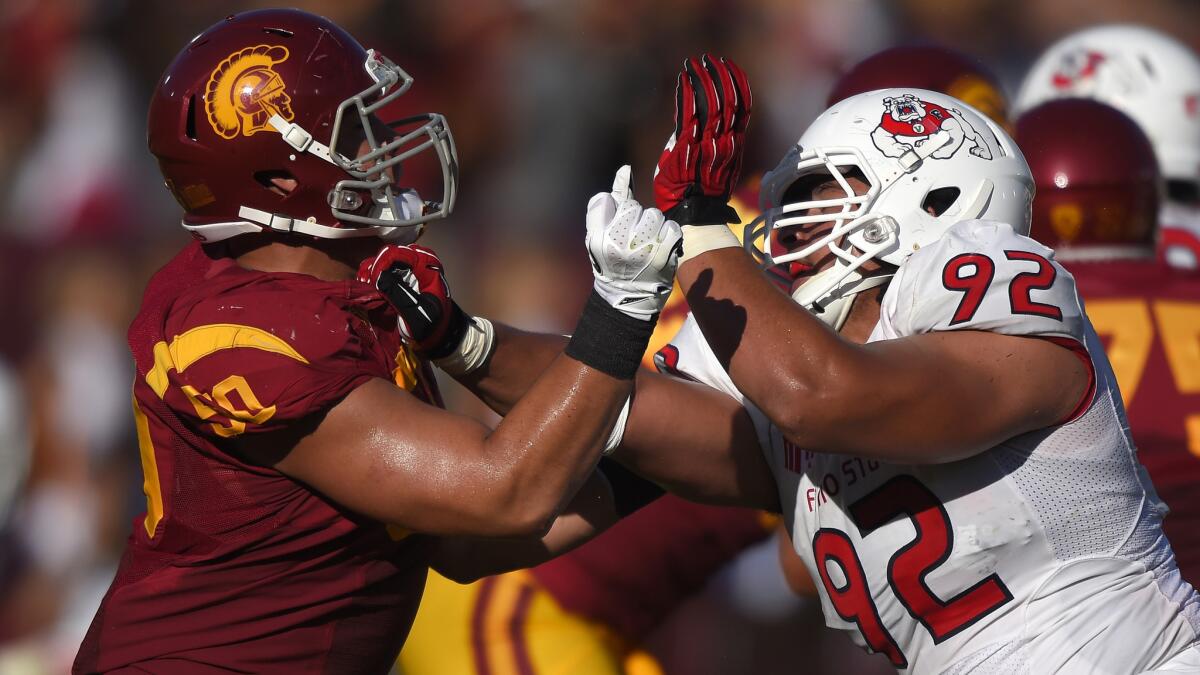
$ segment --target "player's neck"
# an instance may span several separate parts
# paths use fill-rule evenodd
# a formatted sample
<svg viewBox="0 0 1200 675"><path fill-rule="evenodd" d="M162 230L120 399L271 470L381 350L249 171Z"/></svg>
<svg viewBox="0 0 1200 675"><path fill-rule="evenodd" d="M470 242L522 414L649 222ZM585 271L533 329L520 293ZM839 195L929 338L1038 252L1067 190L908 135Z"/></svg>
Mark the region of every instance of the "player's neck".
<svg viewBox="0 0 1200 675"><path fill-rule="evenodd" d="M885 285L866 290L855 297L850 313L839 332L842 337L852 342L862 344L866 343L869 337L880 318L882 296L887 287L886 283Z"/></svg>
<svg viewBox="0 0 1200 675"><path fill-rule="evenodd" d="M360 261L371 254L379 243L373 241L357 240L325 242L320 247L288 241L248 241L238 242L230 241L229 254L241 267L262 272L281 272L305 274L326 281L341 281L354 278Z"/></svg>

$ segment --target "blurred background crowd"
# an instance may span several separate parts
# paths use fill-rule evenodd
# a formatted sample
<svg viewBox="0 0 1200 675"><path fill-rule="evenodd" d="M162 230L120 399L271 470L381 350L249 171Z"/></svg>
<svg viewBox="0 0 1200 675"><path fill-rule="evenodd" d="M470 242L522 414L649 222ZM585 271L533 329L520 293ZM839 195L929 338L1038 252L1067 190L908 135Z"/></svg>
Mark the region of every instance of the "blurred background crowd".
<svg viewBox="0 0 1200 675"><path fill-rule="evenodd" d="M926 0L446 0L404 3L380 0L314 0L297 4L333 20L413 73L417 84L404 100L413 112L433 110L447 115L460 152L462 193L453 219L436 224L423 242L441 252L457 297L471 311L525 328L569 332L590 284L582 244L584 206L589 195L607 187L618 164L633 163L636 191L649 203L650 172L672 124L674 76L683 57L705 51L731 56L747 70L757 96L746 175L770 168L819 111L838 72L882 47L917 42L939 43L982 58L1000 76L1011 99L1025 70L1045 46L1070 31L1096 23L1132 21L1164 30L1194 47L1200 47L1200 5L1182 0L967 0L949 3ZM145 109L157 78L186 40L230 12L267 5L253 2L133 0L3 0L0 4L0 342L0 673L65 672L111 578L131 521L145 507L128 393L133 371L124 336L149 275L188 240L144 142ZM822 663L859 657L850 642L823 629L818 608L789 594L779 577L773 542L747 553L659 630L648 646L670 673L730 672L721 666L735 661L760 674L795 669L797 649L818 673Z"/></svg>

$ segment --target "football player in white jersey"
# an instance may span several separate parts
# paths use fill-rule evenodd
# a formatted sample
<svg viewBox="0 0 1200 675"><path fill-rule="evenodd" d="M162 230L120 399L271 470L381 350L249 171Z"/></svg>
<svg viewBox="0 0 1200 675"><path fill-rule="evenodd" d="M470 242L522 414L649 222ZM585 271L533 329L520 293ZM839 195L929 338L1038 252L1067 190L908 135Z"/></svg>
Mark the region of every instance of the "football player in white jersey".
<svg viewBox="0 0 1200 675"><path fill-rule="evenodd" d="M828 623L908 673L1089 673L1194 672L1200 668L1200 596L1181 579L1161 529L1162 506L1136 460L1113 376L1076 293L1072 277L1028 233L1032 180L1021 153L1003 130L957 99L921 89L875 91L851 97L822 114L764 182L765 217L745 239L767 266L799 273L790 296L771 283L720 220L735 177L750 100L748 88L726 63L690 59L682 76L676 129L656 175L656 196L667 215L687 222L678 277L696 317L662 353L663 369L704 384L640 373L632 404L613 438L616 459L674 491L705 501L779 509L820 592ZM521 363L492 359L461 381L503 412L528 384L532 364L549 362L563 340L502 330L494 340L523 342Z"/></svg>
<svg viewBox="0 0 1200 675"><path fill-rule="evenodd" d="M769 283L720 226L685 224L684 257L677 275L697 321L687 324L664 358L676 371L748 400L798 553L819 585L827 622L909 672L1040 672L1119 673L1199 668L1200 597L1180 577L1160 526L1163 509L1135 456L1116 385L1099 341L1087 321L1071 277L1053 258L1052 251L1027 238L1032 182L1024 157L1002 129L958 100L931 91L898 89L864 93L835 105L818 118L763 184L764 217L744 238L766 264L802 271L790 299Z"/></svg>

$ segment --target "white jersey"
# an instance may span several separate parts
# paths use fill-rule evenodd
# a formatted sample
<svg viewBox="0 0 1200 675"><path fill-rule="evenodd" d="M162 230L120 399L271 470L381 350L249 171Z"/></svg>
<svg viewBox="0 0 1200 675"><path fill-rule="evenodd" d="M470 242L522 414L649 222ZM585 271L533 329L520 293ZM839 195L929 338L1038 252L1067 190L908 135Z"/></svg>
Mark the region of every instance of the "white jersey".
<svg viewBox="0 0 1200 675"><path fill-rule="evenodd" d="M1160 523L1166 511L1137 460L1117 387L1102 347L1085 316L1071 275L1053 260L1053 252L1002 223L969 220L952 227L938 242L913 254L899 269L883 297L880 318L870 342L946 330L981 330L1062 340L1092 364L1095 394L1065 423L1016 437L966 460L932 465L891 464L852 456L810 452L791 444L732 384L690 317L676 338L661 354L678 373L728 392L749 409L779 489L784 516L796 548L818 585L828 626L847 631L860 646L885 655L899 670L916 673L1136 673L1156 669L1173 672L1200 672L1200 597L1179 575Z"/></svg>

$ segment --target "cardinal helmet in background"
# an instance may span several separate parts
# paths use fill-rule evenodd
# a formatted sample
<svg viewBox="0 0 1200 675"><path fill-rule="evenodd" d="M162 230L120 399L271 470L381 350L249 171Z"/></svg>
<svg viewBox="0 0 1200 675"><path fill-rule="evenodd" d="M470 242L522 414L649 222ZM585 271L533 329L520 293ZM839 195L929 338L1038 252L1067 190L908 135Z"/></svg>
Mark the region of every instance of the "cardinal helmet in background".
<svg viewBox="0 0 1200 675"><path fill-rule="evenodd" d="M1056 250L1056 257L1064 261L1145 258L1153 257L1157 216L1163 187L1152 144L1135 122L1115 108L1093 100L1073 98L1048 101L1022 114L1017 120L1015 139L1025 154L1035 180L1037 198L1034 203L1031 236Z"/></svg>
<svg viewBox="0 0 1200 675"><path fill-rule="evenodd" d="M385 122L379 116L413 85L410 75L374 50L364 49L355 39L327 19L297 10L263 10L232 15L195 37L167 68L153 95L148 120L148 141L169 189L186 211L182 225L202 241L213 242L241 234L265 231L292 232L328 239L373 236L406 244L416 240L426 222L447 216L454 205L457 177L457 154L445 120L440 114L427 113ZM442 182L441 201L427 202L398 181L402 164L421 157L439 163ZM296 181L290 193L277 187L278 178Z"/></svg>
<svg viewBox="0 0 1200 675"><path fill-rule="evenodd" d="M902 87L914 87L945 93L972 106L1006 128L1008 124L1008 102L998 79L982 61L962 52L937 45L914 45L892 47L873 54L852 67L838 79L828 97L827 105L830 106L853 95L879 89Z"/></svg>
<svg viewBox="0 0 1200 675"><path fill-rule="evenodd" d="M871 258L896 267L921 247L934 243L956 222L974 218L998 220L1010 224L1018 233L1028 234L1034 185L1029 168L1016 144L997 123L959 100L937 92L912 88L897 88L858 94L835 104L815 120L777 166L764 176L759 196L763 215L747 226L744 242L748 250L768 268L805 258L826 248L835 258L833 266L812 276L793 292L793 297L837 329L845 321L853 295L886 282L890 274L863 275L859 270ZM811 227L832 221L833 227L797 250L783 251L775 243L779 230L792 227ZM844 193L838 198L816 201L800 187L823 176L832 176ZM845 177L856 170L870 186L866 194L856 195Z"/></svg>

